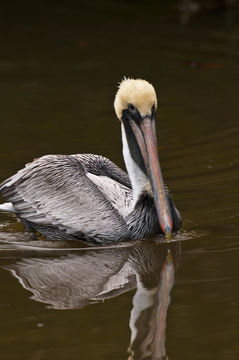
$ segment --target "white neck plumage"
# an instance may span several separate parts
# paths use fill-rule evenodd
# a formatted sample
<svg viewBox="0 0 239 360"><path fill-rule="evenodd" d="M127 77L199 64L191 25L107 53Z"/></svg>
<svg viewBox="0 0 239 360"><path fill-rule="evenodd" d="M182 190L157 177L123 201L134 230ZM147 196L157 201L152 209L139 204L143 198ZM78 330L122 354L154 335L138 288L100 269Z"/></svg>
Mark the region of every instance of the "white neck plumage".
<svg viewBox="0 0 239 360"><path fill-rule="evenodd" d="M147 192L152 193L152 191L151 184L149 179L139 167L132 157L130 151L123 123L121 125L122 136L123 150L123 155L126 167L131 183L133 191L134 206L136 204L140 196L143 192Z"/></svg>

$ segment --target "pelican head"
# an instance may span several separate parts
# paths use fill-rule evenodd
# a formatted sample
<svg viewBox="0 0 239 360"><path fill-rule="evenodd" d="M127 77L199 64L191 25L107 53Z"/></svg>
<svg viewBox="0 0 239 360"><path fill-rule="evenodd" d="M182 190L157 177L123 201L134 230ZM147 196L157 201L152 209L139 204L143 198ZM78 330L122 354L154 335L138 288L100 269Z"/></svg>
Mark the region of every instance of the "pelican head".
<svg viewBox="0 0 239 360"><path fill-rule="evenodd" d="M172 216L167 194L165 188L158 157L156 132L155 121L155 112L157 108L157 99L155 91L152 85L145 80L137 79L124 79L120 84L118 91L116 95L114 105L116 113L122 124L123 130L125 134L131 160L141 171L148 180L151 185L150 192L153 196L159 223L162 230L168 240L172 238L173 224Z"/></svg>
<svg viewBox="0 0 239 360"><path fill-rule="evenodd" d="M117 116L122 121L122 111L128 108L129 105L133 105L143 116L151 114L152 109L153 105L157 109L157 100L156 93L152 85L148 82L144 80L140 79L124 79L120 84L118 91L116 95L114 105Z"/></svg>

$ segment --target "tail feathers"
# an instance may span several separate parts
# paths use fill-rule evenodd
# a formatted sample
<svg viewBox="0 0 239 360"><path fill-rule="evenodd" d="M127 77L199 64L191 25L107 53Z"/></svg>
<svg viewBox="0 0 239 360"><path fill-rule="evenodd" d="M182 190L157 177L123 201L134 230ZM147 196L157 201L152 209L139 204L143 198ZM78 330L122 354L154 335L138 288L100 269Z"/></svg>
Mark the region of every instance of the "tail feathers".
<svg viewBox="0 0 239 360"><path fill-rule="evenodd" d="M0 204L0 211L13 212L15 213L16 211L12 203L10 202L6 202L8 203Z"/></svg>

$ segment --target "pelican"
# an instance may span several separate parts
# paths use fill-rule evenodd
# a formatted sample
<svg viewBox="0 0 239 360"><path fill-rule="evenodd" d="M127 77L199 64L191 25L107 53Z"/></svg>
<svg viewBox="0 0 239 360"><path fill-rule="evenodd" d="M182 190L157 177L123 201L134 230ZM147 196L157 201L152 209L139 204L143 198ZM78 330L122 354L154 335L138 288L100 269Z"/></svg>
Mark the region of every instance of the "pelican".
<svg viewBox="0 0 239 360"><path fill-rule="evenodd" d="M52 239L78 239L96 243L115 242L130 239L137 239L163 233L169 241L173 235L181 226L181 217L172 200L164 184L158 157L155 120L155 114L157 107L157 98L153 86L147 81L140 79L125 79L120 83L114 102L114 106L116 114L121 123L123 150L123 156L128 174L108 159L100 155L86 154L64 155L45 155L28 164L14 175L0 184L0 192L6 203L0 205L0 210L14 212L28 229L42 233L46 237Z"/></svg>

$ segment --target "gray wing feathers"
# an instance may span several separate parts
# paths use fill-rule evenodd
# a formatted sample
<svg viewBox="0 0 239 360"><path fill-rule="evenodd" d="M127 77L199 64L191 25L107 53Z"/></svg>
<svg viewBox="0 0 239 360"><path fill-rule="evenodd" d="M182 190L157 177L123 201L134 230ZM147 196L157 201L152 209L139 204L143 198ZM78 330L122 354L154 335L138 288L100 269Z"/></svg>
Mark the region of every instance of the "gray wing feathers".
<svg viewBox="0 0 239 360"><path fill-rule="evenodd" d="M77 236L77 233L84 233L87 238L116 240L124 237L127 227L124 220L94 183L86 176L87 167L84 167L82 162L84 155L62 156L64 155L46 155L26 165L26 167L0 185L0 191L5 199L12 202L17 214L28 221L38 224L55 226L71 235ZM94 156L99 163L102 157L91 154L91 161Z"/></svg>
<svg viewBox="0 0 239 360"><path fill-rule="evenodd" d="M132 211L133 199L133 195L132 190L112 179L106 176L98 176L91 173L86 173L87 177L94 183L96 184L98 188L104 195L109 201L116 210L126 219L127 215Z"/></svg>
<svg viewBox="0 0 239 360"><path fill-rule="evenodd" d="M87 154L75 154L77 155L71 155L77 159L83 164L86 171L91 173L95 175L104 176L106 176L131 189L132 188L128 174L126 173L111 161L109 159L99 155Z"/></svg>

